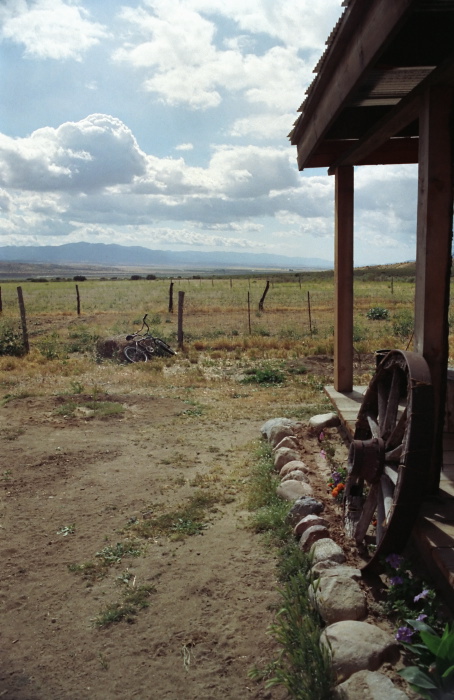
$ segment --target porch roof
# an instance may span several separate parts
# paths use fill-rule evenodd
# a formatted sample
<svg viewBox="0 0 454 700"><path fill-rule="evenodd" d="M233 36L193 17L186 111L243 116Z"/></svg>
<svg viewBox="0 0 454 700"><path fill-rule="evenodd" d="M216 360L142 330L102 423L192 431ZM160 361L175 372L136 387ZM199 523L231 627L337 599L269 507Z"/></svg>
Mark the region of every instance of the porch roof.
<svg viewBox="0 0 454 700"><path fill-rule="evenodd" d="M327 41L327 48L315 69L316 76L300 109L301 113L290 135L291 143L297 146L299 168L328 167L331 171L342 165L418 163L418 121L421 95L432 85L454 85L454 55L452 38L454 34L454 0L344 0L345 11Z"/></svg>

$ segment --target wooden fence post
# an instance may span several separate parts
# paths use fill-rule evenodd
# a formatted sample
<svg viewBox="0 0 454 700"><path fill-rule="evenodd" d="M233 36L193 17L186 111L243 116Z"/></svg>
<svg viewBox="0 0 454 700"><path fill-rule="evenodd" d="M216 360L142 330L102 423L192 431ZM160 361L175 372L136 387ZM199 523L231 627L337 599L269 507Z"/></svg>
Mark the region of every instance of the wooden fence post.
<svg viewBox="0 0 454 700"><path fill-rule="evenodd" d="M259 306L258 307L259 311L264 311L264 304L265 298L268 292L270 286L270 282L268 281L267 281L265 289L259 302Z"/></svg>
<svg viewBox="0 0 454 700"><path fill-rule="evenodd" d="M171 280L169 288L169 295L168 312L172 314L174 309L173 304L173 290L174 284L173 280Z"/></svg>
<svg viewBox="0 0 454 700"><path fill-rule="evenodd" d="M248 302L248 320L249 334L251 334L251 317L250 298L250 293L248 290L248 298L247 296Z"/></svg>
<svg viewBox="0 0 454 700"><path fill-rule="evenodd" d="M26 354L28 354L30 349L29 344L27 328L26 315L25 307L23 297L22 288L19 286L17 289L18 298L21 320L23 340L23 343Z"/></svg>
<svg viewBox="0 0 454 700"><path fill-rule="evenodd" d="M179 290L178 297L178 329L177 333L178 345L179 349L182 349L183 345L183 318L184 300L185 292Z"/></svg>
<svg viewBox="0 0 454 700"><path fill-rule="evenodd" d="M310 335L312 339L312 329L311 310L310 293L308 290L307 294L308 308L309 321Z"/></svg>
<svg viewBox="0 0 454 700"><path fill-rule="evenodd" d="M76 289L77 307L77 315L80 315L81 311L80 306L80 297L79 288L77 284L75 285Z"/></svg>

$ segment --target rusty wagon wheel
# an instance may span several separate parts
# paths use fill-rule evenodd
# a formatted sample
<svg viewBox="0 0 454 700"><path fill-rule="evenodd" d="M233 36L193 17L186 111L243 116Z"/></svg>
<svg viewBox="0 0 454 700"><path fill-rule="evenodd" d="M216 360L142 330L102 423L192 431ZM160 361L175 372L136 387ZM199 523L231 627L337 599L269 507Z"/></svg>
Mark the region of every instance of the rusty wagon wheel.
<svg viewBox="0 0 454 700"><path fill-rule="evenodd" d="M358 415L355 434L349 453L349 471L345 491L345 525L348 534L354 538L359 548L368 560L364 568L376 569L387 554L402 551L408 540L417 516L425 492L433 439L433 392L429 367L423 357L417 353L394 350L388 353L381 362L367 390Z"/></svg>

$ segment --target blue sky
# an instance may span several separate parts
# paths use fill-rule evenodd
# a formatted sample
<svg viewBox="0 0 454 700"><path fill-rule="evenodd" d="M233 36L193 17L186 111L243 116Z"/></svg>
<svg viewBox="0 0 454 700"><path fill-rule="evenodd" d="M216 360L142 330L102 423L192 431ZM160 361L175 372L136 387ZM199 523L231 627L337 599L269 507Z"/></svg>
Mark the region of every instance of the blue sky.
<svg viewBox="0 0 454 700"><path fill-rule="evenodd" d="M79 241L140 245L157 249L184 249L262 252L333 260L333 179L323 170L297 171L296 150L287 139L326 38L343 10L337 0L69 0L2 0L0 7L0 245L56 245ZM416 172L414 165L358 168L355 175L355 265L408 261L415 258L415 214Z"/></svg>

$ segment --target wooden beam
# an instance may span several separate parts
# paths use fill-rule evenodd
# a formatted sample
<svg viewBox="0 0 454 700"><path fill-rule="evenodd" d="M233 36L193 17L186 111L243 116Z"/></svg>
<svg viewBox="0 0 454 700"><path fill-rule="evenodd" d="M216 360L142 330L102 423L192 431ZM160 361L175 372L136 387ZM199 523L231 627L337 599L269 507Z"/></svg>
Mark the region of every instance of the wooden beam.
<svg viewBox="0 0 454 700"><path fill-rule="evenodd" d="M415 351L423 355L430 367L435 398L435 446L430 471L428 489L433 493L438 490L440 472L442 461L442 443L446 390L446 382L448 355L448 316L450 281L453 213L453 167L452 158L453 136L453 88L449 86L436 86L427 90L423 98L420 119L420 146L418 196L416 274L415 313Z"/></svg>
<svg viewBox="0 0 454 700"><path fill-rule="evenodd" d="M354 209L354 175L352 166L345 166L336 170L335 175L335 337L334 360L334 386L337 391L342 392L352 391L353 387L353 231Z"/></svg>
<svg viewBox="0 0 454 700"><path fill-rule="evenodd" d="M304 105L304 111L297 123L293 134L292 143L298 146L298 161L300 169L305 168L305 162L356 88L363 74L390 41L414 3L414 0L376 0L372 3L354 3L349 21L356 28L351 41L345 41L342 30L338 32L332 49L325 62L313 91ZM367 14L358 22L353 22L355 8Z"/></svg>
<svg viewBox="0 0 454 700"><path fill-rule="evenodd" d="M440 84L445 85L454 83L454 53L440 65L392 109L369 129L367 133L332 163L331 168L333 172L336 167L343 165L367 164L364 161L380 148L384 146L386 142L418 117L421 107L421 99L430 87Z"/></svg>
<svg viewBox="0 0 454 700"><path fill-rule="evenodd" d="M418 163L418 138L396 138L390 140L369 154L360 161L354 163L354 165L366 165L387 164ZM336 168L330 167L333 161L342 161L345 153L350 150L352 141L339 141L325 141L315 150L306 163L305 168L320 167L327 167L330 175L334 174Z"/></svg>

